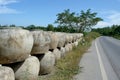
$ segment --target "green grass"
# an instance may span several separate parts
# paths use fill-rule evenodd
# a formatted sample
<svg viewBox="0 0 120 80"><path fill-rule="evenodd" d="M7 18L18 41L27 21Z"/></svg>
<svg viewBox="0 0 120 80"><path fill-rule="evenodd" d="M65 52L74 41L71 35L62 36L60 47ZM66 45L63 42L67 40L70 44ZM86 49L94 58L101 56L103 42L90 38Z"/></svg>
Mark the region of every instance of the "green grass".
<svg viewBox="0 0 120 80"><path fill-rule="evenodd" d="M120 40L120 35L114 35L113 37Z"/></svg>
<svg viewBox="0 0 120 80"><path fill-rule="evenodd" d="M85 41L83 46L83 42L80 42L78 46L79 47L74 47L72 51L68 52L65 57L57 61L55 68L55 71L53 75L49 76L49 78L43 79L40 80L70 80L74 77L73 76L80 72L80 69L78 65L80 61L80 59L81 59L83 54L87 51L91 44L92 40L94 40L96 37L101 36L97 33L93 32L86 34L85 38L84 36Z"/></svg>

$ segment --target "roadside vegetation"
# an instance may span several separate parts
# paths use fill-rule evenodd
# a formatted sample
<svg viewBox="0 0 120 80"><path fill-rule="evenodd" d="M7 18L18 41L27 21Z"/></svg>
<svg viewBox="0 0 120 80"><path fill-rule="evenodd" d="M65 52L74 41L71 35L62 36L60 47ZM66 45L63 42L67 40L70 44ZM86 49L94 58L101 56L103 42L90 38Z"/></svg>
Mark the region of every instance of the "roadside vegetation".
<svg viewBox="0 0 120 80"><path fill-rule="evenodd" d="M113 25L109 27L100 28L94 29L92 29L92 31L97 32L103 36L110 36L115 38L120 39L120 25Z"/></svg>

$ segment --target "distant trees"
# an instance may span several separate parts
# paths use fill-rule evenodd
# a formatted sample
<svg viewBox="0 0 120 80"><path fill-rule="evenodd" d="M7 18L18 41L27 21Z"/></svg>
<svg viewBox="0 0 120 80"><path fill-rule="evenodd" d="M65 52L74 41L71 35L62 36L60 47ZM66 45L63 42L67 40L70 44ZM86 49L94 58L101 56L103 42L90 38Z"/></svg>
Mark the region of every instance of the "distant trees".
<svg viewBox="0 0 120 80"><path fill-rule="evenodd" d="M118 37L120 38L120 25L113 25L109 27L100 28L94 29L92 29L92 31L100 33L102 35L107 36L111 36L119 38Z"/></svg>
<svg viewBox="0 0 120 80"><path fill-rule="evenodd" d="M46 27L42 26L36 26L32 24L33 25L26 26L28 27L23 27L23 28L31 31L34 30L42 30L46 31Z"/></svg>
<svg viewBox="0 0 120 80"><path fill-rule="evenodd" d="M54 31L54 26L52 24L48 24L47 29L47 31Z"/></svg>
<svg viewBox="0 0 120 80"><path fill-rule="evenodd" d="M116 34L120 36L120 25L118 26L114 29L114 34Z"/></svg>
<svg viewBox="0 0 120 80"><path fill-rule="evenodd" d="M10 24L12 25L0 25L0 28L5 27L18 27L14 24Z"/></svg>
<svg viewBox="0 0 120 80"><path fill-rule="evenodd" d="M97 13L93 12L92 13L90 9L89 8L86 12L82 10L79 14L77 14L74 12L70 12L70 10L68 9L66 10L63 11L65 12L58 13L57 16L57 21L56 19L55 23L58 23L60 27L61 26L69 28L73 28L79 32L84 32L85 30L92 29L90 28L98 23L98 22L104 20L99 17L96 17Z"/></svg>
<svg viewBox="0 0 120 80"><path fill-rule="evenodd" d="M8 27L17 27L15 26L17 25L13 24Z"/></svg>
<svg viewBox="0 0 120 80"><path fill-rule="evenodd" d="M72 33L76 33L77 31L73 28L72 27L70 28L63 26L58 26L54 28L54 31L59 32L63 32Z"/></svg>
<svg viewBox="0 0 120 80"><path fill-rule="evenodd" d="M34 25L30 25L26 27L26 29L31 30L36 29L36 26Z"/></svg>

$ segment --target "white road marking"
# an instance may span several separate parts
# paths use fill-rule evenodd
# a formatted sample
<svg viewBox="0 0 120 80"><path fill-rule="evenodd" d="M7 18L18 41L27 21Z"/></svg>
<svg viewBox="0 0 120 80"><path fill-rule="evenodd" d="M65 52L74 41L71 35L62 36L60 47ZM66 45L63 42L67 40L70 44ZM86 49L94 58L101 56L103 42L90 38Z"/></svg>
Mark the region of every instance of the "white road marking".
<svg viewBox="0 0 120 80"><path fill-rule="evenodd" d="M96 41L95 40L95 45L97 53L100 66L100 68L103 80L108 80L108 79L104 66L102 61L101 58L97 45Z"/></svg>

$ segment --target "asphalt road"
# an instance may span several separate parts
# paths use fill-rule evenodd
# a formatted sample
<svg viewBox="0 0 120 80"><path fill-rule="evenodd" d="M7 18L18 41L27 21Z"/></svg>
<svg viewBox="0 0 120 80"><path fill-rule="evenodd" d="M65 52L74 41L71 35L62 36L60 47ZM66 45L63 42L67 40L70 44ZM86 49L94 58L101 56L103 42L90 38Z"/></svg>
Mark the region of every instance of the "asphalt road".
<svg viewBox="0 0 120 80"><path fill-rule="evenodd" d="M86 54L84 54L83 59L82 57L80 64L79 62L79 66L81 67L81 72L73 78L75 79L73 80L120 80L120 40L115 39L111 37L107 37L103 36L98 38L94 41L93 41L92 45Z"/></svg>

